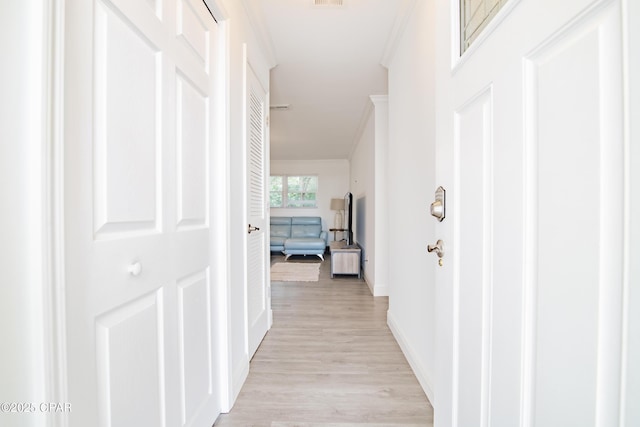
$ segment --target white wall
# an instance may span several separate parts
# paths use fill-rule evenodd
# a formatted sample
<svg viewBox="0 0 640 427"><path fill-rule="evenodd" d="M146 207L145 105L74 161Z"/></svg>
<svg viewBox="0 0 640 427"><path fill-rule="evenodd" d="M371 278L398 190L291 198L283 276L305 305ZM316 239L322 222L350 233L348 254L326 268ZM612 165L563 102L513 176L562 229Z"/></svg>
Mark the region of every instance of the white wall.
<svg viewBox="0 0 640 427"><path fill-rule="evenodd" d="M435 39L434 2L418 1L394 53L389 62L389 152L388 172L389 192L388 196L389 216L389 302L388 323L427 395L433 402L433 384L435 356L434 342L435 334L435 299L434 276L438 258L426 251L427 244L435 242L434 228L435 220L430 216L428 207L433 200L436 187L435 176L435 82L434 71Z"/></svg>
<svg viewBox="0 0 640 427"><path fill-rule="evenodd" d="M375 260L375 237L374 233L375 217L375 159L374 155L375 143L375 112L371 104L359 139L351 157L350 190L353 194L354 200L354 240L361 246L364 265L364 277L371 288L375 280L374 264ZM358 210L364 205L364 213ZM364 219L364 224L359 223Z"/></svg>
<svg viewBox="0 0 640 427"><path fill-rule="evenodd" d="M388 178L387 174L388 164L388 97L384 95L375 95L371 97L371 104L365 116L364 124L361 130L357 143L351 156L351 190L354 195L356 210L354 215L357 220L354 226L356 231L355 240L361 246L363 251L364 277L371 291L374 296L388 296L388 236L389 232L388 215ZM358 210L363 209L364 213Z"/></svg>
<svg viewBox="0 0 640 427"><path fill-rule="evenodd" d="M43 96L45 78L48 71L44 64L45 52L43 0L26 0L3 3L0 19L0 49L3 64L0 68L0 168L0 199L3 207L0 211L0 235L2 239L0 246L0 331L2 339L2 349L0 353L0 402L40 402L45 400L45 338L43 314L44 306L44 250L45 246L43 200L45 184L42 173L45 148L46 131L44 115L47 97ZM10 414L0 413L0 425L44 426L43 414Z"/></svg>
<svg viewBox="0 0 640 427"><path fill-rule="evenodd" d="M264 56L262 46L252 28L243 2L236 0L219 0L225 15L221 23L226 37L227 60L226 69L229 84L227 96L227 110L229 123L228 146L228 192L229 196L227 209L228 221L228 262L229 268L227 296L229 304L227 312L229 348L228 361L231 378L228 392L230 397L229 406L233 404L248 374L249 368L249 360L247 344L247 324L245 316L246 286L246 231L247 225L246 202L246 159L244 110L245 76L247 64L251 66L267 92L269 87L269 69L271 65ZM231 408L223 406L223 411Z"/></svg>
<svg viewBox="0 0 640 427"><path fill-rule="evenodd" d="M330 203L332 198L342 198L349 189L349 164L347 160L277 160L271 159L271 175L317 175L319 181L317 199L317 208L271 208L270 216L318 216L322 217L323 231L334 227L335 211L330 210ZM333 233L329 231L329 241L333 240ZM339 232L336 239L342 239Z"/></svg>

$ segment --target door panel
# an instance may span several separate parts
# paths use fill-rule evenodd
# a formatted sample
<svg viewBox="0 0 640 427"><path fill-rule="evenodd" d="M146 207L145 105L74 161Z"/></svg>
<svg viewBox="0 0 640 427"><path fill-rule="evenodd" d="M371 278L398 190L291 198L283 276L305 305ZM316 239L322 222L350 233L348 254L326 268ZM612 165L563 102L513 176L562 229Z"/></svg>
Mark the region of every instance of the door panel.
<svg viewBox="0 0 640 427"><path fill-rule="evenodd" d="M462 356L454 362L455 393L454 410L460 425L472 425L481 419L486 420L488 413L489 370L491 329L490 325L491 301L491 252L490 237L492 198L491 166L492 144L492 91L488 89L472 99L455 113L454 123L456 136L454 152L459 166L455 173L459 190L456 203L461 213L456 246L460 248L459 263L464 266L454 284L457 303L454 329L456 352Z"/></svg>
<svg viewBox="0 0 640 427"><path fill-rule="evenodd" d="M209 17L197 12L191 2L183 0L178 0L177 34L180 41L183 41L191 50L191 52L200 63L201 67L208 72L210 59L208 47L209 30L208 25ZM198 8L202 8L201 2Z"/></svg>
<svg viewBox="0 0 640 427"><path fill-rule="evenodd" d="M621 304L623 220L623 158L622 111L619 8L613 5L591 16L587 15L542 46L527 60L527 103L536 114L530 114L525 125L530 132L529 151L534 154L529 165L531 184L528 192L532 231L530 245L535 248L535 274L529 285L534 287L532 348L534 364L532 420L538 425L587 425L596 422L611 426L618 418L621 330L619 311ZM570 248L570 255L560 257L548 248ZM573 398L559 401L558 394L569 395Z"/></svg>
<svg viewBox="0 0 640 427"><path fill-rule="evenodd" d="M94 197L95 233L100 237L106 237L115 233L156 231L159 227L158 220L159 201L157 197L160 183L156 180L157 166L160 151L158 129L158 107L162 94L158 84L161 79L161 65L157 49L135 29L134 24L117 14L99 0L96 4L96 14L94 86L95 93L94 102L94 161L95 166ZM138 71L131 74L131 67ZM134 98L138 102L129 102Z"/></svg>
<svg viewBox="0 0 640 427"><path fill-rule="evenodd" d="M164 363L162 344L164 333L163 328L162 291L160 290L132 301L101 316L96 319L96 344L97 364L101 398L101 413L107 415L103 419L107 425L166 425L166 418L163 410L164 392Z"/></svg>
<svg viewBox="0 0 640 427"><path fill-rule="evenodd" d="M209 156L215 128L211 106L213 78L208 69L217 48L217 26L202 1L167 0L160 9L154 1L71 1L66 2L65 117L65 248L67 285L67 350L69 361L69 397L77 410L70 414L70 426L163 425L210 426L218 414L214 336L215 303L212 299L209 194ZM187 10L199 24L188 37L201 37L196 49L185 43L179 30L178 1L182 11Z"/></svg>
<svg viewBox="0 0 640 427"><path fill-rule="evenodd" d="M209 275L209 270L202 271L179 280L178 286L180 370L180 381L182 392L181 412L182 418L182 425L190 425L202 406L206 404L212 392L213 387L211 326L205 328L201 325L208 325L213 316L211 308L211 293Z"/></svg>
<svg viewBox="0 0 640 427"><path fill-rule="evenodd" d="M206 227L208 215L208 147L207 118L209 114L209 102L208 97L204 95L183 75L179 73L176 78L177 92L177 195L178 210L177 215L177 226L179 230L188 227Z"/></svg>

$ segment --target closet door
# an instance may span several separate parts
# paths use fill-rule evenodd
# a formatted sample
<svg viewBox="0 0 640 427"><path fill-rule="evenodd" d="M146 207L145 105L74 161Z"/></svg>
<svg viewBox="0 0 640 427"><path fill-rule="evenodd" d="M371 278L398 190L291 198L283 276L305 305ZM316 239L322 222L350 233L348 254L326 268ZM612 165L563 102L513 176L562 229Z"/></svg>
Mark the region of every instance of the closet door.
<svg viewBox="0 0 640 427"><path fill-rule="evenodd" d="M212 93L217 25L200 0L71 0L66 2L65 120L66 313L69 399L73 406L69 418L71 426L210 426L217 416L218 398L214 382L213 307L209 241L211 217L209 210L209 154L213 136Z"/></svg>
<svg viewBox="0 0 640 427"><path fill-rule="evenodd" d="M270 326L270 313L269 244L267 231L268 223L267 196L267 143L268 137L266 92L249 64L246 85L247 90L246 107L247 128L246 135L247 171L247 192L248 196L247 205L248 230L247 239L247 314L248 336L248 353L249 359L253 356Z"/></svg>

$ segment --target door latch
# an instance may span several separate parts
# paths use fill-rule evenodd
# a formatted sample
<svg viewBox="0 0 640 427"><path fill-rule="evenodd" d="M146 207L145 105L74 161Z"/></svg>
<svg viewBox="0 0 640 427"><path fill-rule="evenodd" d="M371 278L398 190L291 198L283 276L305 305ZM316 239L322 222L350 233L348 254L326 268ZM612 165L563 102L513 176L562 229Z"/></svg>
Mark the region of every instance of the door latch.
<svg viewBox="0 0 640 427"><path fill-rule="evenodd" d="M259 227L251 226L251 224L249 224L248 227L248 234L250 234L254 231L259 231L260 229Z"/></svg>

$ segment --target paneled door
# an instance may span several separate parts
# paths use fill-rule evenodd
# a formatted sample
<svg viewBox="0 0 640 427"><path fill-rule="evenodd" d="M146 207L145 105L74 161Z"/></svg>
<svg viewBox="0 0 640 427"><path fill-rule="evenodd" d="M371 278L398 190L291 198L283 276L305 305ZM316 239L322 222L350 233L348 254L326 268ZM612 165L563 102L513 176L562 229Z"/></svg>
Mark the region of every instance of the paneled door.
<svg viewBox="0 0 640 427"><path fill-rule="evenodd" d="M509 0L485 31L460 58L458 40L448 40L440 45L437 110L437 180L448 190L449 202L446 219L436 226L436 235L445 242L444 265L437 271L438 347L439 375L436 386L435 426L440 427L461 426L620 426L623 323L625 188L622 1L616 0ZM458 34L448 23L460 21L450 1L439 1L440 34Z"/></svg>
<svg viewBox="0 0 640 427"><path fill-rule="evenodd" d="M267 202L268 152L267 99L265 90L249 64L247 68L246 122L247 126L246 134L247 172L247 216L248 220L247 239L247 307L248 342L248 351L249 359L253 356L269 328L271 319L269 265L268 218Z"/></svg>
<svg viewBox="0 0 640 427"><path fill-rule="evenodd" d="M66 310L69 401L72 405L69 426L211 426L219 412L216 378L212 294L209 231L212 219L209 209L210 150L214 129L212 105L218 26L201 0L71 0L66 2L65 119L65 204Z"/></svg>

